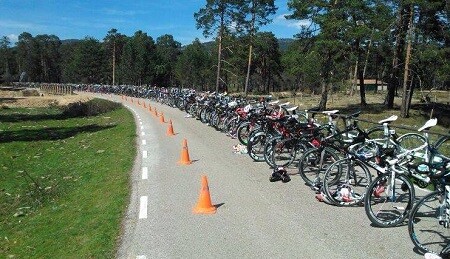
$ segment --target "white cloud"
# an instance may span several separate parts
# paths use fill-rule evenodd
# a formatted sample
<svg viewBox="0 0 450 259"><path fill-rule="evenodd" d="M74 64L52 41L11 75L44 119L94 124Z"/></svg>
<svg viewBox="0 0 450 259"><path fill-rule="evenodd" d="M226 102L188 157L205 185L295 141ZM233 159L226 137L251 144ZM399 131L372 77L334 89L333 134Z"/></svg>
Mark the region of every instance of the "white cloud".
<svg viewBox="0 0 450 259"><path fill-rule="evenodd" d="M103 9L103 12L107 15L111 15L128 16L133 16L139 13L140 12L130 10L128 11L123 10L109 9ZM141 11L140 13L142 13Z"/></svg>
<svg viewBox="0 0 450 259"><path fill-rule="evenodd" d="M9 34L11 35L7 35L7 36L11 43L14 43L18 41L18 35L14 34Z"/></svg>
<svg viewBox="0 0 450 259"><path fill-rule="evenodd" d="M8 28L13 29L34 29L41 26L35 24L23 22L21 22L10 20L0 20L0 27Z"/></svg>
<svg viewBox="0 0 450 259"><path fill-rule="evenodd" d="M310 25L311 25L311 21L307 20L296 20L286 19L285 16L290 14L286 13L286 14L282 14L278 16L274 19L274 23L278 25L286 26L287 27L301 29Z"/></svg>

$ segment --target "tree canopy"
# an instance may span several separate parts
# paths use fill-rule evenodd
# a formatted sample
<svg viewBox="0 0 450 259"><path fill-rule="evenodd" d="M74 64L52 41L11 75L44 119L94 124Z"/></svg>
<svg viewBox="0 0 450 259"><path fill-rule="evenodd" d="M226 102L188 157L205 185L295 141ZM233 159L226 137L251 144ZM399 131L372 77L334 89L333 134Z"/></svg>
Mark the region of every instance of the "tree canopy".
<svg viewBox="0 0 450 259"><path fill-rule="evenodd" d="M402 115L406 117L410 98L415 89L447 89L450 85L450 40L449 5L445 0L419 1L400 0L390 1L379 0L359 1L288 0L289 13L286 18L305 24L290 41L275 38L273 33L260 30L262 26L271 22L277 8L272 0L206 0L205 5L193 14L197 26L212 41L202 43L197 39L183 47L172 35L164 34L154 39L145 32L139 30L129 37L112 28L108 31L102 41L89 37L77 40L61 40L55 35L42 34L34 36L27 32L20 33L17 43L12 44L6 36L0 37L0 79L5 82L16 81L118 84L129 84L146 86L191 87L204 90L267 93L271 91L298 91L321 94L320 107L325 110L329 91L345 91L351 95L359 90L361 105L365 105L366 78L388 84L385 103L386 107L393 107L394 97L399 95L403 98ZM288 47L281 48L280 42L290 42Z"/></svg>

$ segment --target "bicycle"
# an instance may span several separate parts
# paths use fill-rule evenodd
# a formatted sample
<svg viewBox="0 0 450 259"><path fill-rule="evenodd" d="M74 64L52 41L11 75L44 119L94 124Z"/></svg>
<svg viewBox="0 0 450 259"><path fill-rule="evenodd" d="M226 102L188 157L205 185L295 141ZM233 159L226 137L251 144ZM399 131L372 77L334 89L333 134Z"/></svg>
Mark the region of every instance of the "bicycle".
<svg viewBox="0 0 450 259"><path fill-rule="evenodd" d="M410 213L408 225L408 233L413 243L420 251L425 253L430 252L442 256L450 257L450 159L442 156L444 160L439 163L424 163L423 165L429 168L429 176L435 187L436 190L426 195L415 204Z"/></svg>
<svg viewBox="0 0 450 259"><path fill-rule="evenodd" d="M314 191L319 191L321 188L323 180L323 176L330 165L343 158L347 152L348 147L356 143L364 142L364 139L369 139L373 136L377 136L382 129L377 126L367 130L363 130L359 128L357 118L360 114L360 111L354 113L349 115L336 114L337 111L322 112L329 117L328 124L330 134L322 139L318 147L307 150L300 158L298 168L299 174L308 186L309 185ZM332 117L338 117L342 118L346 127L344 130L339 130L335 125Z"/></svg>
<svg viewBox="0 0 450 259"><path fill-rule="evenodd" d="M390 124L398 118L396 114L386 119L377 122L382 125L383 137L379 139L367 139L351 146L347 149L346 158L337 161L329 166L325 173L323 181L323 191L327 198L333 205L346 206L360 205L364 200L365 194L369 185L372 181L372 175L369 168L375 169L377 176L386 172L385 166L385 162L389 157L393 157L397 154L409 150L401 146L402 141L407 140L412 137L419 139L424 139L422 135L415 133L410 133L397 137L396 132L390 128Z"/></svg>

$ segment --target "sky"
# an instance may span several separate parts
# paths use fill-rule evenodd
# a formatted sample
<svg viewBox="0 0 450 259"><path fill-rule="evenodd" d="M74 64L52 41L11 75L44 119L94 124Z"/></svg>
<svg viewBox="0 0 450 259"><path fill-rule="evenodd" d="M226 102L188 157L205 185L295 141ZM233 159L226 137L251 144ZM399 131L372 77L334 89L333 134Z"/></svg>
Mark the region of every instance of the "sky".
<svg viewBox="0 0 450 259"><path fill-rule="evenodd" d="M7 36L12 43L16 43L18 35L25 31L35 36L42 34L52 34L58 36L61 40L70 39L82 39L86 37L93 37L101 42L111 28L117 29L119 33L131 36L138 30L142 30L155 40L160 36L167 34L173 35L174 39L184 45L190 44L196 38L203 42L211 40L214 38L204 38L201 30L197 30L194 14L206 5L206 0L137 0L133 1L113 0L0 0L0 37ZM272 18L272 24L260 28L260 31L270 31L278 38L291 38L298 32L302 21L286 20L283 16L289 13L286 0L275 0L275 4L278 8L277 13Z"/></svg>

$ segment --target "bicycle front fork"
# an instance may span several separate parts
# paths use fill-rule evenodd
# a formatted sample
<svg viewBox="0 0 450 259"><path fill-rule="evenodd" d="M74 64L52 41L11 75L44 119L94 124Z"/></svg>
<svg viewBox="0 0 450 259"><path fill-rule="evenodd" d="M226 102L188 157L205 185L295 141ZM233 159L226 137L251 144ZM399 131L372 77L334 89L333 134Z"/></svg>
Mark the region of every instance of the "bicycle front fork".
<svg viewBox="0 0 450 259"><path fill-rule="evenodd" d="M439 224L444 226L446 228L450 228L450 185L446 185L445 188L444 195L442 196L445 200L444 199L441 203L439 215Z"/></svg>

